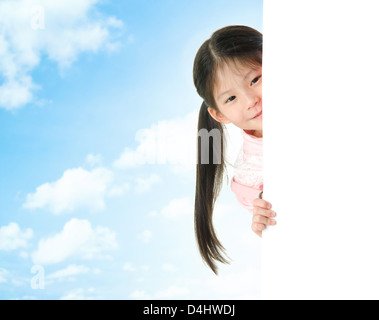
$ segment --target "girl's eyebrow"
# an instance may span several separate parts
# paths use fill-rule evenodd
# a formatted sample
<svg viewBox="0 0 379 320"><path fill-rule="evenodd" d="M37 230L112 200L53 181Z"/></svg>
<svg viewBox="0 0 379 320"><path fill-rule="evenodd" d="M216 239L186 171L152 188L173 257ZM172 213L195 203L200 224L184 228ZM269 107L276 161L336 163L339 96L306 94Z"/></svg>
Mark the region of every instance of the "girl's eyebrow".
<svg viewBox="0 0 379 320"><path fill-rule="evenodd" d="M224 95L233 90L234 89L230 89L220 94L217 99L218 100Z"/></svg>
<svg viewBox="0 0 379 320"><path fill-rule="evenodd" d="M243 77L243 81L244 81L253 73L257 71L256 69L252 69ZM220 94L217 99L218 100L224 95L233 90L234 89L231 89L227 90Z"/></svg>
<svg viewBox="0 0 379 320"><path fill-rule="evenodd" d="M245 75L246 76L242 79L245 80L253 73L257 71L256 69L252 69Z"/></svg>

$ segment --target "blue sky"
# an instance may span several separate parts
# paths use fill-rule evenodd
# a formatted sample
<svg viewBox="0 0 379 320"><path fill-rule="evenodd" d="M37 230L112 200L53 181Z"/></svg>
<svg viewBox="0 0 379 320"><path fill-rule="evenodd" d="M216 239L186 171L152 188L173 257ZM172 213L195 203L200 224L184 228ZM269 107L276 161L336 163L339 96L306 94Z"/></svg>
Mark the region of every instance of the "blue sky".
<svg viewBox="0 0 379 320"><path fill-rule="evenodd" d="M245 24L262 31L262 1L249 0L169 1L104 1L88 0L50 1L2 0L0 4L0 75L0 194L2 206L0 218L0 299L258 299L260 292L260 241L250 230L250 214L240 207L226 184L219 198L215 212L215 226L233 261L231 265L220 267L220 275L216 276L202 263L194 241L192 212L195 186L194 147L197 111L201 102L192 84L192 63L198 47L217 29L230 24ZM233 144L230 150L231 159L237 154L240 135L230 127ZM37 288L31 284L37 275L44 280L44 288ZM33 266L42 272L31 272Z"/></svg>

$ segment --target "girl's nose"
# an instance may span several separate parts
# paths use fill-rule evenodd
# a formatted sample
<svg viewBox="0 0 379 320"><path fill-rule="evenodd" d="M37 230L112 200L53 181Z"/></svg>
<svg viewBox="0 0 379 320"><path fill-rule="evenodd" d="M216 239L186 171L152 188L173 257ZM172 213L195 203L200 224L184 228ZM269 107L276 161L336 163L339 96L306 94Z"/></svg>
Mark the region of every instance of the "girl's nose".
<svg viewBox="0 0 379 320"><path fill-rule="evenodd" d="M251 94L246 94L245 96L247 109L249 109L253 108L257 105L259 101L259 97L250 93Z"/></svg>

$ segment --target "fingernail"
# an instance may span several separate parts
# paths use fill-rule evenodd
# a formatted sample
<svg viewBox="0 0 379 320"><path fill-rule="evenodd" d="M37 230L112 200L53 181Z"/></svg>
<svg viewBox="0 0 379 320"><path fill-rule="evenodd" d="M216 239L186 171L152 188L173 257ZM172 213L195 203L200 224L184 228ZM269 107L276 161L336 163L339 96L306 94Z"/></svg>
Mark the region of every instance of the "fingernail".
<svg viewBox="0 0 379 320"><path fill-rule="evenodd" d="M271 216L274 217L276 217L276 215L275 211L272 211L272 212Z"/></svg>
<svg viewBox="0 0 379 320"><path fill-rule="evenodd" d="M276 221L275 220L271 220L270 223L271 225L275 225L276 223Z"/></svg>
<svg viewBox="0 0 379 320"><path fill-rule="evenodd" d="M273 208L272 207L271 203L267 203L267 208L269 209Z"/></svg>

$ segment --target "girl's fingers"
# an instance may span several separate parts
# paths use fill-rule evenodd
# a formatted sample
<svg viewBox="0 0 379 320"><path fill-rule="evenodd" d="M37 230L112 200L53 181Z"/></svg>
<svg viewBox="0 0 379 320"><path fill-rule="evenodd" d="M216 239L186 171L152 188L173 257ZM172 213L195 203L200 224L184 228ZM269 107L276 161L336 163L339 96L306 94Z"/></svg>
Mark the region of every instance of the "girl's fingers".
<svg viewBox="0 0 379 320"><path fill-rule="evenodd" d="M269 218L273 218L276 217L276 212L272 210L269 210L258 207L254 207L252 211L254 215L262 215Z"/></svg>
<svg viewBox="0 0 379 320"><path fill-rule="evenodd" d="M253 210L250 211L253 213L253 220L251 228L259 237L262 237L262 231L265 230L268 225L272 226L276 225L276 221L272 218L276 217L276 212L272 210L271 211L272 206L269 202L263 199L258 198L253 200Z"/></svg>
<svg viewBox="0 0 379 320"><path fill-rule="evenodd" d="M268 209L271 209L272 207L271 203L270 203L267 201L263 199L257 198L253 200L253 206L255 207L257 207L255 206L264 208Z"/></svg>
<svg viewBox="0 0 379 320"><path fill-rule="evenodd" d="M253 223L252 226L252 230L257 234L261 236L262 232L266 227L264 224L257 223Z"/></svg>
<svg viewBox="0 0 379 320"><path fill-rule="evenodd" d="M255 215L253 218L253 222L265 225L275 225L276 223L277 222L273 219L266 218L265 216L259 215Z"/></svg>
<svg viewBox="0 0 379 320"><path fill-rule="evenodd" d="M257 234L261 239L262 237L262 231L258 231L253 229L254 233Z"/></svg>

